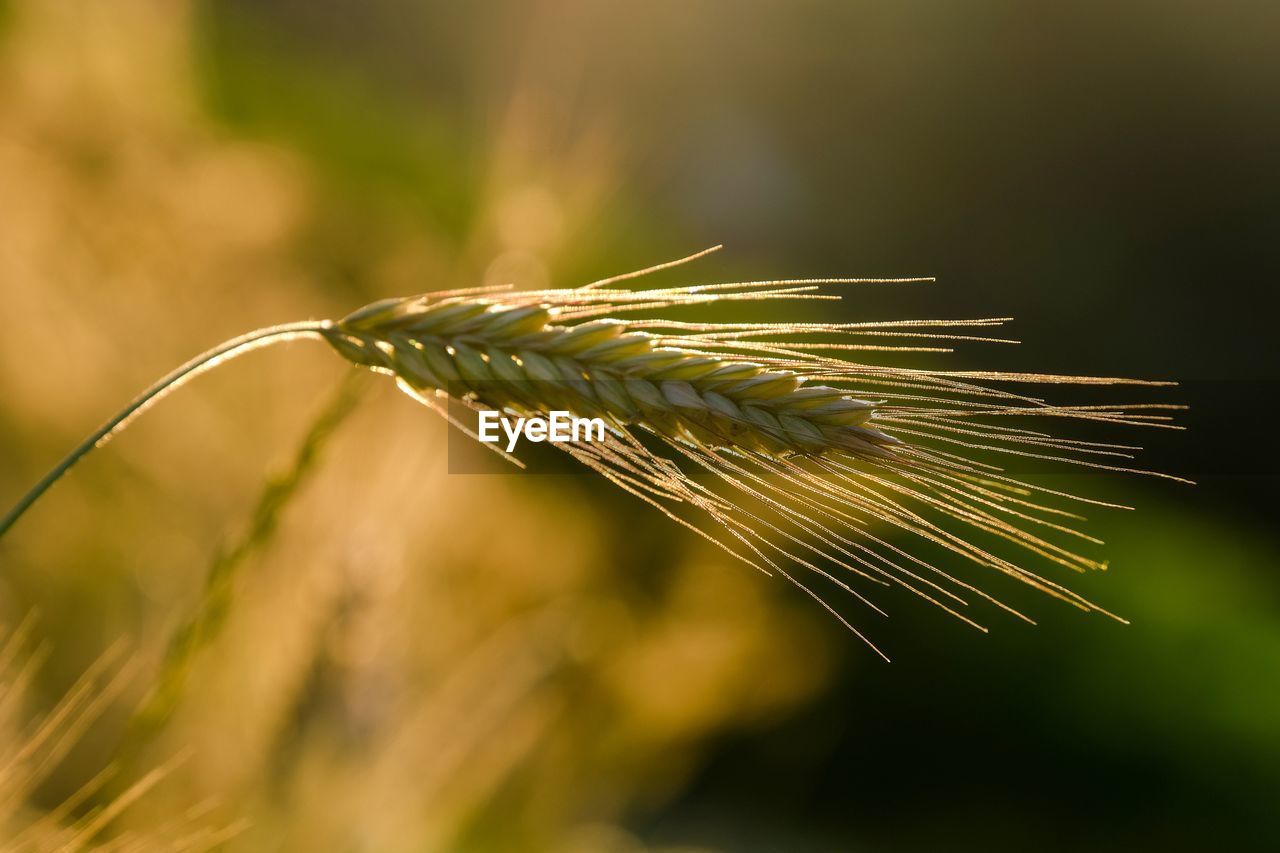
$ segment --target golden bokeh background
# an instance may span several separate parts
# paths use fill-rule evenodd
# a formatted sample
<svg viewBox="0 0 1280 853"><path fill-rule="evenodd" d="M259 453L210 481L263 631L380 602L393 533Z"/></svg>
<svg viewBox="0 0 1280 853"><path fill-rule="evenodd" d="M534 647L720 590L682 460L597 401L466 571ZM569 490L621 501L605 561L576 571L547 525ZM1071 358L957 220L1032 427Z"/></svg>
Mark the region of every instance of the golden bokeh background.
<svg viewBox="0 0 1280 853"><path fill-rule="evenodd" d="M1134 482L1083 482L1141 509L1098 519L1117 569L1077 585L1135 623L1124 628L1025 597L1042 627L997 623L982 637L902 599L872 630L897 659L887 668L808 600L740 566L589 476L450 475L443 423L375 376L360 381L322 346L300 342L251 354L188 384L75 469L0 543L0 622L11 639L0 665L0 848L472 851L1079 849L1270 847L1280 766L1280 590L1273 523L1260 508L1274 489L1274 462L1222 461L1225 417L1156 443L1154 463L1206 479L1198 492ZM1277 19L1266 4L1230 3L1230 14L1145 2L1036 12L1019 4L661 3L632 8L589 2L495 3L4 0L0 17L0 503L7 506L92 427L153 379L207 346L265 324L339 315L379 297L490 283L569 286L728 241L731 251L677 276L940 274L935 288L858 292L843 310L885 317L1020 314L1025 351L960 354L971 364L1184 377L1189 395L1242 401L1239 419L1260 419L1275 361L1251 352L1261 327L1247 286L1277 272L1274 164ZM87 669L100 701L77 727L58 716ZM125 796L89 838L75 834Z"/></svg>

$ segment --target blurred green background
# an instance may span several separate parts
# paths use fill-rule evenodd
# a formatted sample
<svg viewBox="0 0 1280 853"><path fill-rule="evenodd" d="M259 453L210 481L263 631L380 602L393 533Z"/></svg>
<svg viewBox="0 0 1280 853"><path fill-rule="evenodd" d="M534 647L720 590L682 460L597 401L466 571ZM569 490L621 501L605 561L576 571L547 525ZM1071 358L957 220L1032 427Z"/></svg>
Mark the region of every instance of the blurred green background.
<svg viewBox="0 0 1280 853"><path fill-rule="evenodd" d="M38 784L1 783L0 835L39 822L110 761L134 778L178 753L186 759L109 830L165 850L177 815L241 829L226 849L686 851L1278 849L1280 837L1280 548L1274 517L1272 293L1280 273L1280 6L1272 2L949 3L737 0L616 4L576 0L450 4L393 0L6 0L0 6L0 499L6 506L91 427L149 381L195 352L255 326L341 313L379 297L486 283L569 286L725 243L728 250L668 279L936 275L938 284L851 290L839 308L808 319L1014 316L1019 348L964 348L950 365L1181 379L1189 433L1149 434L1145 465L1195 477L1198 487L1077 475L1052 482L1139 507L1093 517L1112 569L1072 585L1133 624L1107 623L1014 588L997 590L1040 622L1036 628L988 613L983 636L901 596L867 631L895 660L887 666L807 600L720 557L643 507L588 477L466 477L445 472L444 431L429 413L376 381L289 480L299 444L346 374L323 348L300 344L253 355L186 387L73 473L0 546L0 625L30 624L49 654L15 703L0 702L0 757L12 756L83 670L121 636L135 665L127 688ZM206 633L152 725L137 724L171 638L211 601ZM73 818L120 792L109 789L70 809Z"/></svg>

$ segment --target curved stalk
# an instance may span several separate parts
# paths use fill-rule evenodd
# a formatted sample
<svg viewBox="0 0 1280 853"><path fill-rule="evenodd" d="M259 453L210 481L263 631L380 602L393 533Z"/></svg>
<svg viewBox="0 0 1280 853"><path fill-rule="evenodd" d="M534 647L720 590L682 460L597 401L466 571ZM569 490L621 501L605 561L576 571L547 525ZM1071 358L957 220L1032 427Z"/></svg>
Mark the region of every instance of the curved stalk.
<svg viewBox="0 0 1280 853"><path fill-rule="evenodd" d="M195 357L159 380L136 397L73 450L42 478L0 521L0 538L4 535L39 498L78 461L92 450L105 444L134 418L151 405L192 378L230 359L262 346L296 338L317 336L330 326L329 321L307 321L259 329L225 342Z"/></svg>

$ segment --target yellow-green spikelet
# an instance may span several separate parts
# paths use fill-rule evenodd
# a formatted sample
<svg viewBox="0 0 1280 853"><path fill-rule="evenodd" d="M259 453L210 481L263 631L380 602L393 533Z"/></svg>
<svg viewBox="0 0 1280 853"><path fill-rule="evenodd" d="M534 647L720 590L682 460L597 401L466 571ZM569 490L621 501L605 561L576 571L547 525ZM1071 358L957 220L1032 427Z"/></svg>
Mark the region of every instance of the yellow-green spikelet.
<svg viewBox="0 0 1280 853"><path fill-rule="evenodd" d="M356 363L392 372L416 388L440 390L455 396L468 395L483 405L532 413L566 410L583 417L605 417L626 425L641 425L670 438L698 441L704 445L814 455L833 450L885 458L900 442L870 425L876 404L853 398L844 389L807 384L802 376L756 364L656 345L656 336L630 329L625 322L608 319L556 326L546 305L507 306L472 297L431 301L400 299L371 304L332 326L324 336L344 356Z"/></svg>

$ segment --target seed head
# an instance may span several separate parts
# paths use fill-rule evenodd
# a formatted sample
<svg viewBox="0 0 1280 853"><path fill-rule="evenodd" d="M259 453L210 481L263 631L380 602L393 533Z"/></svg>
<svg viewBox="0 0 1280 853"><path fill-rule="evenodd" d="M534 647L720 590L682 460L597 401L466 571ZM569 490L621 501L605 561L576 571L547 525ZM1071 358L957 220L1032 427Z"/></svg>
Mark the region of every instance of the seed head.
<svg viewBox="0 0 1280 853"><path fill-rule="evenodd" d="M902 586L978 628L960 609L976 596L1023 617L940 566L949 555L1001 572L1087 611L1101 609L1057 583L997 554L995 540L1018 546L1037 558L1077 571L1106 567L1053 540L1064 537L1101 544L1068 524L1083 516L1050 504L1062 501L1112 506L1017 480L988 458L999 454L1140 474L1126 464L1136 447L1063 438L1026 426L1030 418L1170 428L1169 405L1060 406L1003 386L1034 384L1169 384L1110 378L912 369L853 361L850 353L946 352L953 341L1013 342L970 334L973 329L1001 325L1006 319L845 323L695 323L655 318L668 308L726 302L840 298L818 292L821 286L872 281L844 279L749 282L642 290L615 287L640 272L573 289L520 292L489 287L378 301L323 329L323 337L349 361L394 376L405 391L450 419L445 400L527 416L566 410L578 416L603 418L611 427L606 441L558 444L580 462L761 572L778 573L809 593L861 637L861 633L799 577L801 569L837 585L881 613L852 582ZM895 544L886 527L911 535L919 547Z"/></svg>
<svg viewBox="0 0 1280 853"><path fill-rule="evenodd" d="M703 254L571 289L517 292L505 287L457 290L375 302L337 322L302 322L256 330L206 351L152 385L85 439L0 518L0 538L74 463L121 431L133 417L196 375L250 349L298 337L322 337L351 362L395 377L401 389L464 429L443 404L452 399L478 410L545 416L556 410L607 422L606 440L556 443L577 461L749 565L790 580L863 636L799 576L802 569L845 590L881 614L853 583L902 586L975 627L982 627L959 611L975 596L1027 618L946 569L958 558L997 571L1082 609L1106 611L1004 554L1012 544L1034 558L1076 571L1105 568L1105 563L1078 553L1078 542L1102 543L1072 526L1084 517L1056 503L1114 506L1011 477L1000 458L1026 458L1118 472L1151 474L1127 464L1139 447L1060 437L1039 428L1047 420L1175 429L1168 404L1058 405L1013 389L1034 384L1159 385L1172 383L1042 374L924 370L852 360L852 353L948 352L953 341L1013 342L971 333L1008 319L819 323L700 323L661 318L663 310L726 302L840 299L820 287L887 280L847 279L759 281L640 290L617 288L624 281L697 258ZM900 545L890 528L912 540Z"/></svg>

